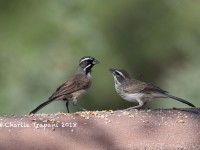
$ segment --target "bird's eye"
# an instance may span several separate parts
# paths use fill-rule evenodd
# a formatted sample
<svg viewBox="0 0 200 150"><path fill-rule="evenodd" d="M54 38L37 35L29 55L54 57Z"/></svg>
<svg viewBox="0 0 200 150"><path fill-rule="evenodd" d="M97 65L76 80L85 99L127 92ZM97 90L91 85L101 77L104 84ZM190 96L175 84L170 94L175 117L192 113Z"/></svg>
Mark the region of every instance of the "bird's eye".
<svg viewBox="0 0 200 150"><path fill-rule="evenodd" d="M119 76L121 75L117 72L114 73L118 76Z"/></svg>

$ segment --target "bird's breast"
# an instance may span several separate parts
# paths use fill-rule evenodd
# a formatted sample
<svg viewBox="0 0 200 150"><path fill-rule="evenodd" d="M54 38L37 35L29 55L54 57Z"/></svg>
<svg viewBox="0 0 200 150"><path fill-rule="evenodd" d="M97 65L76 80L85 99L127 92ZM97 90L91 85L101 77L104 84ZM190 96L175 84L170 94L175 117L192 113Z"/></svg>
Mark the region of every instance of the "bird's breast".
<svg viewBox="0 0 200 150"><path fill-rule="evenodd" d="M84 89L85 90L80 90L75 92L71 94L72 96L73 101L77 101L77 99L83 95L88 91Z"/></svg>
<svg viewBox="0 0 200 150"><path fill-rule="evenodd" d="M141 100L144 94L142 93L130 93L124 92L123 88L119 86L115 86L115 88L118 94L124 99L130 102L138 102L136 101Z"/></svg>
<svg viewBox="0 0 200 150"><path fill-rule="evenodd" d="M130 93L132 94L128 93L130 94L124 93L119 95L121 96L121 97L126 100L132 102L137 102L137 101L142 99L143 95L143 93Z"/></svg>

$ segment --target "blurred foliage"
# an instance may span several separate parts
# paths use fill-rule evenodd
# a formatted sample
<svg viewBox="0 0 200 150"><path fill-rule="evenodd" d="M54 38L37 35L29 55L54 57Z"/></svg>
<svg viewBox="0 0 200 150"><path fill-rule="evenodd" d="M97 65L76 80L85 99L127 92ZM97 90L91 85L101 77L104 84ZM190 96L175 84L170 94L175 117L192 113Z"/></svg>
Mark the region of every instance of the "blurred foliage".
<svg viewBox="0 0 200 150"><path fill-rule="evenodd" d="M79 59L84 56L90 55L98 59L101 63L93 68L93 83L91 88L87 94L79 99L79 104L89 110L116 109L120 109L129 107L135 104L123 101L115 92L113 79L108 70L111 67L125 68L135 78L148 82L155 83L172 94L186 99L198 106L200 103L200 79L199 81L200 73L199 65L200 55L200 20L199 16L200 12L200 1L174 0L135 0L129 1L113 0L109 1L71 0L45 0L41 1L37 0L0 0L0 85L0 114L26 114L49 97L59 84L65 81L69 76L75 72ZM148 103L145 107L158 108L185 107L188 106L169 99L160 99ZM41 112L47 113L62 111L67 112L63 102L57 101L42 109ZM70 106L70 110L76 111L76 108Z"/></svg>

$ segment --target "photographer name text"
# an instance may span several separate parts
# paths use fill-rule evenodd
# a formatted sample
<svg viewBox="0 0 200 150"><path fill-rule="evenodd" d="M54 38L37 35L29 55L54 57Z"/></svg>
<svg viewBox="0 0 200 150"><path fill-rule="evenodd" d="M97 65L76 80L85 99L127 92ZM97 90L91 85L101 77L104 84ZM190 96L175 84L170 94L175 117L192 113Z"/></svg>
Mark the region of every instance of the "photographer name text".
<svg viewBox="0 0 200 150"><path fill-rule="evenodd" d="M39 128L43 128L45 130L47 128L60 128L58 127L65 128L76 128L77 126L77 122L71 122L63 123L65 122L55 123L38 123L34 122L30 124L25 122L13 123L15 122L9 122L1 123L0 121L0 128L29 128L33 126L33 127L37 129Z"/></svg>

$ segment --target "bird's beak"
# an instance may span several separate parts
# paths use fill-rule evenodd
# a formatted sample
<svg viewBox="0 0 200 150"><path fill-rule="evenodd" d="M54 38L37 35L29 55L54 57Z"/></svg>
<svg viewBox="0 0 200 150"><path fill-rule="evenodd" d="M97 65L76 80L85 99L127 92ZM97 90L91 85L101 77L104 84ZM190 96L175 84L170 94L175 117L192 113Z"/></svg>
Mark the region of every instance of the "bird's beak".
<svg viewBox="0 0 200 150"><path fill-rule="evenodd" d="M95 65L101 63L99 61L95 59L95 61L94 59L92 63Z"/></svg>
<svg viewBox="0 0 200 150"><path fill-rule="evenodd" d="M115 69L113 68L111 68L109 69L111 73L115 72Z"/></svg>

